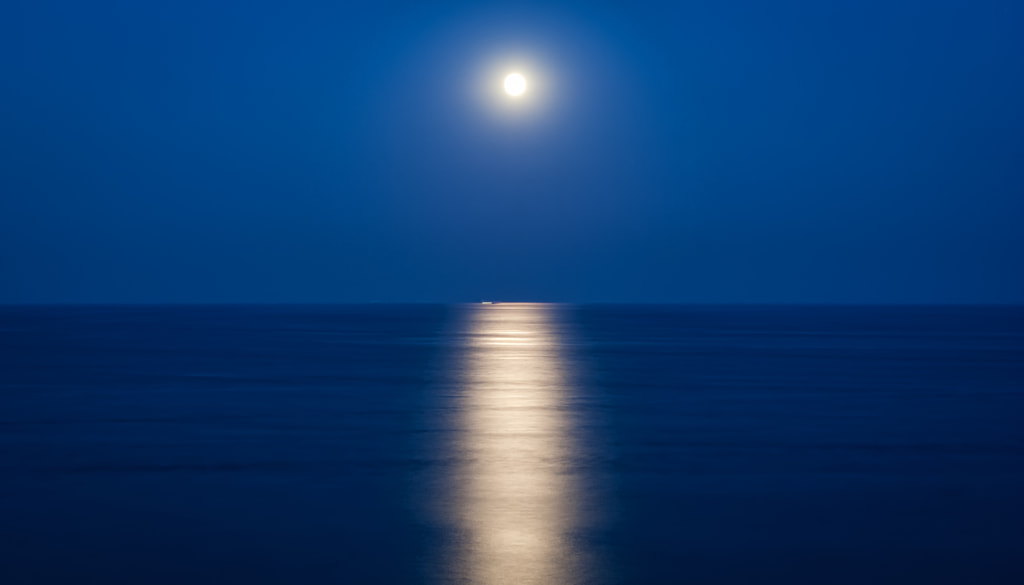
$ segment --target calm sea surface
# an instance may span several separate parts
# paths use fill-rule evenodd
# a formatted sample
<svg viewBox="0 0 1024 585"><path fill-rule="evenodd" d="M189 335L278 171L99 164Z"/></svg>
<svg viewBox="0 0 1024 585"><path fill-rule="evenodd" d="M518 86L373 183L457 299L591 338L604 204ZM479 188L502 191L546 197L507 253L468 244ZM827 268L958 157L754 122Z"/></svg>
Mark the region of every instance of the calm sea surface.
<svg viewBox="0 0 1024 585"><path fill-rule="evenodd" d="M0 584L23 584L517 584L1024 584L1024 308L596 306L501 304L485 305L5 307L0 309Z"/></svg>

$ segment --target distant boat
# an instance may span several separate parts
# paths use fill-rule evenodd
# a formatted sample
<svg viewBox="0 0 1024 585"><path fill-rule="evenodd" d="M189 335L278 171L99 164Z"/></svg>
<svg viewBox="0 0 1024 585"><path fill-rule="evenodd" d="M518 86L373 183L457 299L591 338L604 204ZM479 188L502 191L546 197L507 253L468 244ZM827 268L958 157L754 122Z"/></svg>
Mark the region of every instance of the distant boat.
<svg viewBox="0 0 1024 585"><path fill-rule="evenodd" d="M497 304L497 302L491 301L482 301L481 304L489 305L493 304Z"/></svg>

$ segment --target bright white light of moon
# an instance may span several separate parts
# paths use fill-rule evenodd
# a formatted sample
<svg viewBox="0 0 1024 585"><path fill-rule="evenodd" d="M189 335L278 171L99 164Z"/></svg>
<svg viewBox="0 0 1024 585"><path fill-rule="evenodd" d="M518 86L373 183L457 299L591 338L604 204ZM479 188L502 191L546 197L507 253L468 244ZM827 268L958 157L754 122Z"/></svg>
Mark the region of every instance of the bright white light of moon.
<svg viewBox="0 0 1024 585"><path fill-rule="evenodd" d="M519 96L525 92L526 88L526 81L524 77L517 73L507 75L504 81L504 87L507 94L514 97Z"/></svg>

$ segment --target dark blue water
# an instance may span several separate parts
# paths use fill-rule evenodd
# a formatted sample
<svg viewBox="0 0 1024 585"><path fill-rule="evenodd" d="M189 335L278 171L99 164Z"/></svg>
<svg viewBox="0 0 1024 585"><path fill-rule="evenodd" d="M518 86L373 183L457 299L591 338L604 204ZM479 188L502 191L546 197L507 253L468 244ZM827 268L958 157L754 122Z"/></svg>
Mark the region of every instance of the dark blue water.
<svg viewBox="0 0 1024 585"><path fill-rule="evenodd" d="M882 307L678 307L526 305L422 306L377 305L302 307L0 307L0 583L204 584L427 583L653 583L1018 584L1024 575L1024 308Z"/></svg>

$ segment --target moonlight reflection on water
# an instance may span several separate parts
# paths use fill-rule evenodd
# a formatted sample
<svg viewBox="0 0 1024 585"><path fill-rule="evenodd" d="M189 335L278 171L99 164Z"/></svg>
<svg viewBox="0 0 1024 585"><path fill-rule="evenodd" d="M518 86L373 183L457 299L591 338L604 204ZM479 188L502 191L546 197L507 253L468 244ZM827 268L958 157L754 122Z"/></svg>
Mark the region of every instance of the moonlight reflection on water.
<svg viewBox="0 0 1024 585"><path fill-rule="evenodd" d="M571 460L579 455L580 444L569 403L572 391L571 376L561 343L556 309L547 305L507 304L475 308L468 322L455 400L455 436L451 446L458 461L451 482L450 518L458 534L449 553L451 574L461 581L480 585L580 583L586 571L584 553L573 542L574 533L581 528L586 489Z"/></svg>

